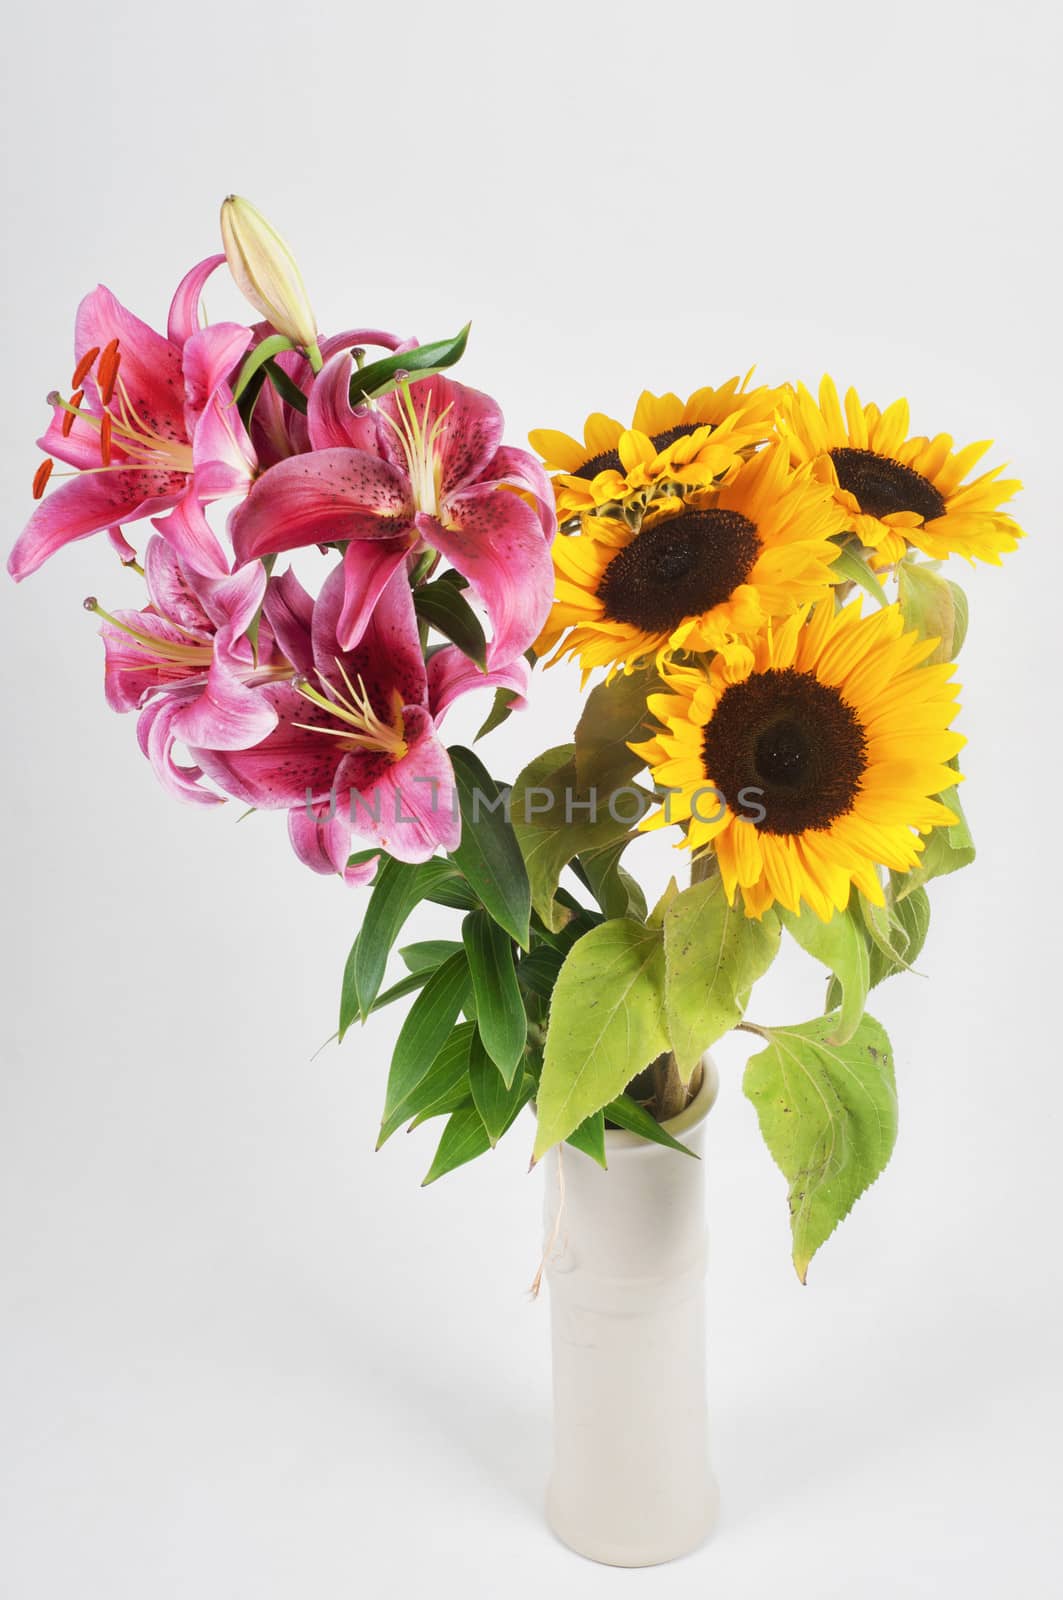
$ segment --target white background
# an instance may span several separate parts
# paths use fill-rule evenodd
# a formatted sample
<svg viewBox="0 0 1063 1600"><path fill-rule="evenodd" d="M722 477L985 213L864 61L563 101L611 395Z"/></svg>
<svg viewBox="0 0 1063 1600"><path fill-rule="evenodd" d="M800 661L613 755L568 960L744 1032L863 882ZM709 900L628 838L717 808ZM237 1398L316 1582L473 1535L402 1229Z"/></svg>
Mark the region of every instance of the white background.
<svg viewBox="0 0 1063 1600"><path fill-rule="evenodd" d="M908 393L917 429L996 440L1024 478L1028 543L1002 567L971 575L972 629L964 657L967 806L981 852L976 869L938 885L922 971L875 998L895 1043L903 1125L894 1162L798 1285L789 1263L785 1191L739 1090L744 1041L720 1047L724 1088L710 1128L711 1391L725 1514L714 1542L676 1567L634 1574L589 1567L551 1540L539 1511L548 1458L547 1308L525 1295L538 1260L539 1180L525 1176L530 1125L492 1157L422 1193L430 1131L372 1150L395 1014L315 1056L333 1026L339 975L362 901L297 866L278 819L183 809L164 795L101 691L101 649L81 597L131 605L134 585L99 540L72 547L17 591L4 586L4 1066L0 1095L3 1348L0 1358L0 1592L6 1600L329 1600L342 1596L609 1594L829 1597L1058 1593L1060 1054L1056 1029L1059 728L1058 12L1038 4L484 5L333 6L309 18L292 5L57 4L11 17L2 50L6 227L0 495L8 544L26 517L46 391L67 381L76 300L99 279L157 324L180 272L216 246L216 205L230 188L252 196L297 246L322 326L374 323L433 339L475 319L463 377L500 395L516 443L536 424L574 428L592 408L627 415L641 386L688 391L758 364L770 381L828 371L883 403ZM501 774L571 731L576 679L556 670L489 750ZM753 1007L757 1021L799 1021L819 1005L820 976L795 953ZM641 847L652 887L673 867L665 842ZM411 938L451 931L443 911L418 916Z"/></svg>

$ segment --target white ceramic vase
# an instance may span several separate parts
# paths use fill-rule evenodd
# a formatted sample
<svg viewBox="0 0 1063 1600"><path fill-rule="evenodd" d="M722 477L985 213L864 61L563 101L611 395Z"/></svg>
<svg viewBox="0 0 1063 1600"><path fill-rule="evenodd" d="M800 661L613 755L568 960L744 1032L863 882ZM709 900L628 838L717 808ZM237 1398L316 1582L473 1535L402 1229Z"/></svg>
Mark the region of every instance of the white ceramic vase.
<svg viewBox="0 0 1063 1600"><path fill-rule="evenodd" d="M606 1132L608 1171L568 1145L552 1152L546 1165L545 1260L551 1307L554 1404L554 1458L547 1498L547 1518L556 1535L576 1552L601 1563L629 1567L656 1565L688 1553L704 1541L716 1519L719 1492L709 1463L706 1388L705 1272L707 1247L704 1164L624 1131ZM705 1057L702 1087L687 1109L664 1126L702 1157L705 1118L715 1099L718 1079L711 1058Z"/></svg>

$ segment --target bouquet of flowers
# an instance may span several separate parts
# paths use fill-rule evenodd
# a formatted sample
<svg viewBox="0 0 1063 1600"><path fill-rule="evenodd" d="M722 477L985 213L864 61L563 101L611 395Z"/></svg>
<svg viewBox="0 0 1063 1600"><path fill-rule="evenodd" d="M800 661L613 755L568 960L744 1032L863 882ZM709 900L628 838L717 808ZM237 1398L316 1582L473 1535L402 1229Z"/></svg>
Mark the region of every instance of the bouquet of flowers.
<svg viewBox="0 0 1063 1600"><path fill-rule="evenodd" d="M977 466L989 446L910 434L908 403L863 404L855 392L730 381L689 396L641 394L630 425L596 412L579 440L549 429L530 436L536 455L506 442L497 402L449 377L469 334L425 344L366 327L323 337L289 248L246 200L222 206L223 247L183 277L159 333L99 287L78 308L70 391L54 394L32 492L39 502L8 560L18 581L67 543L99 532L144 585L139 606L85 604L100 620L108 704L135 717L138 742L164 787L186 802L284 811L292 849L309 868L369 892L343 975L338 1032L411 995L389 1068L379 1143L405 1124L443 1123L427 1183L490 1150L535 1102L534 1160L567 1143L604 1165L609 1126L684 1151L668 1124L697 1093L704 1054L730 1028L757 1038L743 1081L770 1151L788 1181L795 1267L803 1280L811 1257L889 1160L897 1122L890 1042L866 1007L870 989L916 962L929 926L928 884L974 857L959 798L956 659L967 625L966 596L941 567L953 555L997 564L1022 533L1005 506L1021 485ZM527 704L534 667L568 655L595 681L571 730L506 783L471 749L445 744L447 710L477 688L494 691L478 740ZM786 936L823 965L829 983L824 1014L780 1028L749 1020L750 995ZM623 860L642 832L669 827L691 870L651 907ZM415 906L426 900L454 909L454 937L403 946L404 975L385 988L386 967ZM261 321L207 322L199 305L206 280L225 263ZM310 594L283 557L316 550L321 582Z"/></svg>

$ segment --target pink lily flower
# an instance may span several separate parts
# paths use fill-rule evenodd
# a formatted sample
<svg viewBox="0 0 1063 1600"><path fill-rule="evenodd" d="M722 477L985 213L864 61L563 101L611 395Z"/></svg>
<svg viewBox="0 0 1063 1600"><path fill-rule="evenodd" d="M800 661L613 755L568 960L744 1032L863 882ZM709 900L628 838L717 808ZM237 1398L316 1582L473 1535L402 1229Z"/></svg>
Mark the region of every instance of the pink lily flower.
<svg viewBox="0 0 1063 1600"><path fill-rule="evenodd" d="M460 842L460 823L453 770L436 722L457 697L475 686L507 686L520 697L527 689L528 668L523 660L484 674L451 646L437 652L425 668L406 572L397 570L381 592L357 646L347 650L337 637L344 600L345 568L337 566L314 603L291 573L271 581L264 608L273 637L298 676L262 688L278 718L274 730L254 747L240 750L192 748L194 762L224 791L252 807L288 810L289 837L299 858L316 871L341 874L350 883L372 876L373 866L346 867L353 836L368 841L400 860L417 862Z"/></svg>
<svg viewBox="0 0 1063 1600"><path fill-rule="evenodd" d="M551 606L554 576L548 547L556 528L553 496L541 467L527 452L502 445L503 414L491 397L438 375L409 384L370 407L352 408L349 401L350 361L342 351L331 356L311 389L307 420L312 453L280 462L259 477L231 518L230 529L238 561L310 545L346 542L344 593L337 623L340 648L353 649L363 635L377 600L412 553L428 548L440 553L463 575L486 610L493 630L489 664L509 664L532 645Z"/></svg>
<svg viewBox="0 0 1063 1600"><path fill-rule="evenodd" d="M144 560L149 603L145 609L104 613L94 601L85 603L101 616L105 655L105 690L108 703L117 711L139 710L138 738L164 786L179 797L212 804L220 798L202 784L202 770L177 763L173 754L174 743L234 750L258 743L276 727L277 713L260 686L292 673L291 665L279 654L267 625L260 625L256 653L245 633L263 603L268 579L264 567L257 562L221 579L206 578L182 561L160 536L150 539Z"/></svg>
<svg viewBox="0 0 1063 1600"><path fill-rule="evenodd" d="M185 562L211 577L227 577L230 567L202 511L202 503L248 487L256 468L254 453L227 387L227 379L251 342L251 330L230 322L199 328L199 296L207 277L225 258L219 254L200 263L184 277L172 301L165 337L134 316L102 285L85 297L77 311L72 398L53 397L53 418L38 444L47 455L34 480L34 496L41 498L56 459L75 469L71 480L41 502L9 556L8 569L17 582L35 571L60 547L108 528L124 560L131 550L120 530L125 523L170 512L159 528Z"/></svg>

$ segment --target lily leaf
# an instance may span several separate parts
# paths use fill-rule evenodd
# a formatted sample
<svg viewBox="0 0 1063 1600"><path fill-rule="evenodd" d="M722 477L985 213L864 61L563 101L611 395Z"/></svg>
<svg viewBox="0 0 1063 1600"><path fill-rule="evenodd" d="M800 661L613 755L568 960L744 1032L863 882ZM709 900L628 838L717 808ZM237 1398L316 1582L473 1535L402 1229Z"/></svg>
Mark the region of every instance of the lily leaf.
<svg viewBox="0 0 1063 1600"><path fill-rule="evenodd" d="M747 1063L743 1086L758 1115L761 1131L771 1154L788 1181L794 1265L803 1283L812 1257L886 1165L896 1140L897 1104L892 1055L886 1032L876 1020L866 1014L850 1040L842 1046L830 1043L841 1022L838 1012L799 1025L759 1030L768 1044Z"/></svg>
<svg viewBox="0 0 1063 1600"><path fill-rule="evenodd" d="M528 950L531 893L528 876L512 824L505 814L504 793L474 753L460 746L449 750L454 769L462 815L462 838L451 857L490 916L524 949Z"/></svg>
<svg viewBox="0 0 1063 1600"><path fill-rule="evenodd" d="M339 1036L341 1040L354 1019L367 1017L379 991L389 954L402 927L416 904L432 895L442 883L457 876L450 862L435 858L416 865L385 858L375 878L361 928L347 959L341 989Z"/></svg>
<svg viewBox="0 0 1063 1600"><path fill-rule="evenodd" d="M246 356L232 390L233 401L239 401L257 372L278 354L294 348L292 341L282 334L276 333L262 340Z"/></svg>
<svg viewBox="0 0 1063 1600"><path fill-rule="evenodd" d="M349 392L351 405L355 406L372 399L378 399L394 390L406 374L413 380L433 375L454 365L465 352L471 324L467 324L454 338L434 342L390 355L367 365L352 373Z"/></svg>
<svg viewBox="0 0 1063 1600"><path fill-rule="evenodd" d="M523 1103L523 1075L515 1072L512 1081L508 1085L495 1062L487 1051L479 1028L470 1045L469 1078L473 1101L480 1115L493 1147L509 1125L512 1116Z"/></svg>
<svg viewBox="0 0 1063 1600"><path fill-rule="evenodd" d="M382 1123L377 1144L378 1150L404 1122L413 1118L425 1118L436 1113L436 1108L447 1103L454 1094L466 1095L468 1091L468 1077L471 1041L475 1032L475 1023L459 1023L452 1031L423 1078L396 1104L391 1113Z"/></svg>
<svg viewBox="0 0 1063 1600"><path fill-rule="evenodd" d="M427 1074L455 1025L468 993L471 983L466 954L462 951L452 957L433 973L404 1020L393 1053L386 1091L383 1124L390 1120L398 1106L404 1102Z"/></svg>
<svg viewBox="0 0 1063 1600"><path fill-rule="evenodd" d="M568 1135L566 1143L592 1159L603 1169L607 1169L607 1163L605 1141L605 1112L600 1109L586 1119Z"/></svg>
<svg viewBox="0 0 1063 1600"><path fill-rule="evenodd" d="M605 1119L619 1127L635 1133L647 1141L656 1143L699 1160L696 1153L673 1136L636 1100L624 1093L612 1101L604 1110Z"/></svg>
<svg viewBox="0 0 1063 1600"><path fill-rule="evenodd" d="M511 937L484 911L474 911L466 917L463 926L463 941L472 981L479 1035L490 1059L507 1088L512 1086L523 1058L527 1035L527 1018L517 979ZM485 1116L489 1132L492 1126Z"/></svg>
<svg viewBox="0 0 1063 1600"><path fill-rule="evenodd" d="M418 587L412 592L416 614L455 645L485 673L487 666L487 640L479 619L459 589L451 582L439 580Z"/></svg>

